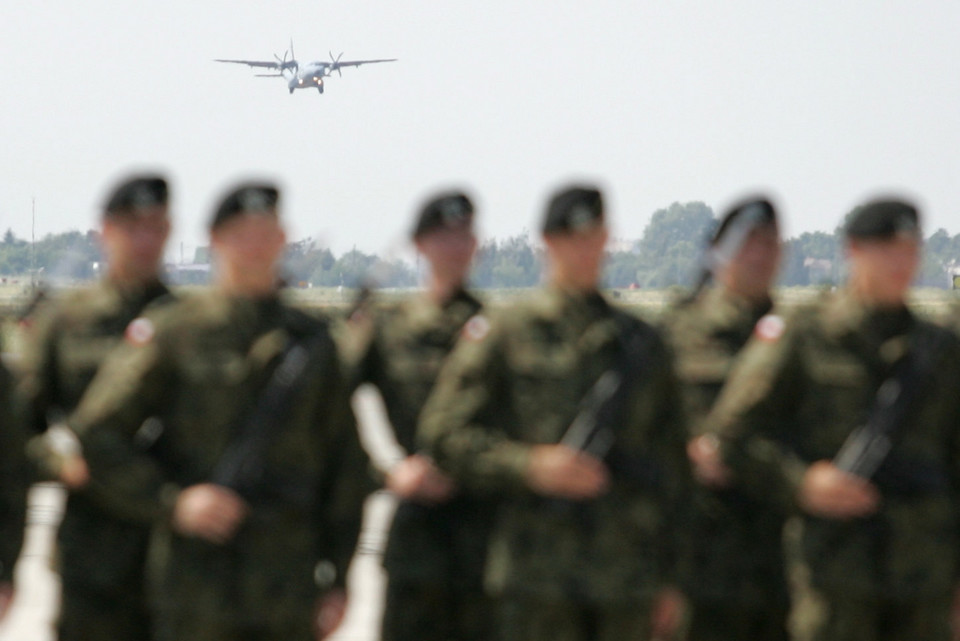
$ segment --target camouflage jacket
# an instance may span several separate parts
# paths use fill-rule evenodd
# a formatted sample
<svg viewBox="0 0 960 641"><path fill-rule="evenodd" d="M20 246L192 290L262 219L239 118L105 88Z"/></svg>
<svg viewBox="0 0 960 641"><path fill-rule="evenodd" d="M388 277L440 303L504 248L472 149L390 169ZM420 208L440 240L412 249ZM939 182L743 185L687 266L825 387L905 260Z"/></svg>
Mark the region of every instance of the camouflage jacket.
<svg viewBox="0 0 960 641"><path fill-rule="evenodd" d="M342 585L358 534L363 500L369 490L366 456L360 446L348 400L348 386L326 323L285 305L277 297L255 300L210 293L166 306L150 318L138 319L126 342L110 356L70 421L80 436L91 468L92 484L104 498L104 506L123 519L168 524L173 502L180 489L210 480L246 415L254 410L274 366L292 340L311 347L310 359L288 416L256 449L264 454L255 495L246 497L252 510L235 538L222 547L167 531L159 538L157 575L161 605L208 616L236 617L257 624L257 617L308 616L317 592L313 570L322 559L335 564L337 584Z"/></svg>
<svg viewBox="0 0 960 641"><path fill-rule="evenodd" d="M462 289L440 308L424 296L416 296L398 305L377 310L374 320L373 332L359 365L359 380L375 384L383 396L390 421L395 431L399 445L408 452L416 451L416 428L421 410L435 383L441 366L453 348L465 323L481 309L481 302Z"/></svg>
<svg viewBox="0 0 960 641"><path fill-rule="evenodd" d="M12 582L14 565L20 550L23 539L26 507L26 494L28 481L25 460L25 446L22 425L16 421L12 406L12 381L8 370L0 363L0 583Z"/></svg>
<svg viewBox="0 0 960 641"><path fill-rule="evenodd" d="M497 493L504 503L493 532L486 575L489 588L498 593L531 593L550 598L602 603L630 602L650 596L665 580L673 579L678 510L689 481L679 394L668 353L659 336L640 320L611 307L600 294L576 295L551 288L490 324L474 321L451 357L423 414L421 425L423 440L443 468L478 490ZM612 466L611 490L597 499L575 503L544 498L528 490L525 480L531 446L558 443L577 414L581 400L621 354L624 334L636 332L645 337L645 356L637 363L639 378L629 396L623 424L616 429L614 451L633 464L630 472L641 470L646 479Z"/></svg>
<svg viewBox="0 0 960 641"><path fill-rule="evenodd" d="M893 598L910 598L946 593L956 583L960 538L958 507L960 503L960 398L954 386L960 378L960 341L949 332L917 318L907 309L881 310L865 306L843 292L787 321L769 316L758 324L757 337L747 347L708 421L721 435L725 459L735 470L743 487L782 508L796 507L797 492L809 463L833 459L851 432L867 420L879 386L889 377L893 366L919 341L934 334L940 338L935 370L922 381L923 395L898 431L894 447L872 479L884 496L877 514L850 522L805 516L803 549L815 584L826 590Z"/></svg>
<svg viewBox="0 0 960 641"><path fill-rule="evenodd" d="M441 366L453 348L464 326L481 309L481 302L462 289L440 308L425 296L411 298L398 305L379 310L374 319L372 336L359 367L360 381L373 383L380 391L398 443L407 453L417 452L416 431L421 411L437 379ZM405 501L398 506L390 530L383 561L392 581L422 581L480 587L491 508L479 499L462 493L442 505L431 506Z"/></svg>
<svg viewBox="0 0 960 641"><path fill-rule="evenodd" d="M165 285L157 281L141 288L123 289L107 279L86 288L72 291L63 298L42 302L30 328L23 361L24 373L18 391L28 429L36 434L44 432L50 424L63 421L78 405L83 394L110 351L121 343L129 325L144 309L173 299ZM91 489L70 494L58 533L60 572L65 591L113 595L127 591L129 582L140 583L149 532L144 528L112 519L97 507ZM64 452L57 452L46 438L34 436L27 448L32 462L46 475L57 476Z"/></svg>
<svg viewBox="0 0 960 641"><path fill-rule="evenodd" d="M689 523L691 546L684 552L681 568L684 591L695 599L759 607L770 602L787 603L787 591L781 542L784 514L757 501L737 488L711 489L698 484L693 493ZM693 300L675 307L666 316L662 326L671 341L690 426L690 436L696 436L705 430L704 421L722 389L741 350L752 334L757 321L771 309L771 303L753 306L718 287L703 291Z"/></svg>
<svg viewBox="0 0 960 641"><path fill-rule="evenodd" d="M24 404L28 428L37 433L43 433L52 417L66 418L74 409L108 353L119 344L130 322L139 316L146 307L170 294L166 286L158 282L137 290L125 290L106 280L92 286L71 292L63 299L43 302L37 311L27 339L23 361L23 376L18 387L20 400Z"/></svg>

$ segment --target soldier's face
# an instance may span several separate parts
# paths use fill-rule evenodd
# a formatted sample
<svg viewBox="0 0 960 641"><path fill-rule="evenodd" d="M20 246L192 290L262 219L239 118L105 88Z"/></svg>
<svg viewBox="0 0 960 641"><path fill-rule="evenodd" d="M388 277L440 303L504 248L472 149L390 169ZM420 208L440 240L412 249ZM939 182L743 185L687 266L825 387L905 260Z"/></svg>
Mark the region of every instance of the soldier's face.
<svg viewBox="0 0 960 641"><path fill-rule="evenodd" d="M285 235L276 215L245 214L228 220L213 231L211 237L212 247L220 261L231 266L251 271L266 270L274 270L285 245Z"/></svg>
<svg viewBox="0 0 960 641"><path fill-rule="evenodd" d="M892 239L876 240L851 240L848 245L848 255L850 262L851 284L857 292L871 301L882 304L898 304L903 301L916 275L920 260L921 244L918 238L900 236Z"/></svg>
<svg viewBox="0 0 960 641"><path fill-rule="evenodd" d="M442 229L430 232L417 239L415 243L418 251L425 257L434 273L451 279L464 280L470 268L476 248L477 242L472 230L465 228L458 229Z"/></svg>
<svg viewBox="0 0 960 641"><path fill-rule="evenodd" d="M591 289L597 286L603 265L604 253L609 233L605 226L599 226L590 229L573 233L550 234L543 237L551 263L553 280L556 284L581 289Z"/></svg>
<svg viewBox="0 0 960 641"><path fill-rule="evenodd" d="M764 225L753 230L747 237L739 251L718 275L718 279L726 286L736 291L749 296L760 296L768 293L776 276L781 256L781 246L778 228L773 225Z"/></svg>
<svg viewBox="0 0 960 641"><path fill-rule="evenodd" d="M152 279L156 277L170 229L167 205L156 205L139 210L135 215L104 218L102 230L102 244L111 272L121 274L127 278L138 280Z"/></svg>

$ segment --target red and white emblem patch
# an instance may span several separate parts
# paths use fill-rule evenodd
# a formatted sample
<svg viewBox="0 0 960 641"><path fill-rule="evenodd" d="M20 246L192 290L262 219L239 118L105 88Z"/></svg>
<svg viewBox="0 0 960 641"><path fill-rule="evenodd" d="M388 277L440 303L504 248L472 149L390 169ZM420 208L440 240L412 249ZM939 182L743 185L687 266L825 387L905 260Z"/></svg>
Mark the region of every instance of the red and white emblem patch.
<svg viewBox="0 0 960 641"><path fill-rule="evenodd" d="M148 318L140 317L131 322L127 327L124 336L126 341L131 344L136 346L145 345L151 341L155 333L155 329L153 324Z"/></svg>
<svg viewBox="0 0 960 641"><path fill-rule="evenodd" d="M781 316L773 314L768 314L761 318L756 324L754 330L754 334L761 340L771 342L779 340L783 333L786 327L786 323Z"/></svg>
<svg viewBox="0 0 960 641"><path fill-rule="evenodd" d="M489 332L490 328L490 324L486 317L478 314L470 318L465 324L462 331L462 336L464 339L476 342L485 338Z"/></svg>

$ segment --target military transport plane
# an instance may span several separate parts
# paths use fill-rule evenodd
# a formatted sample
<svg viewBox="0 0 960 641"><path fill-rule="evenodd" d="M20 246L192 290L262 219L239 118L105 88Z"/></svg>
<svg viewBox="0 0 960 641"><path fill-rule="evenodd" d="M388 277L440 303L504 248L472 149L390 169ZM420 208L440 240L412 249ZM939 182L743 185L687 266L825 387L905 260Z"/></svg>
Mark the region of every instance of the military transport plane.
<svg viewBox="0 0 960 641"><path fill-rule="evenodd" d="M335 58L330 51L330 61L314 61L300 65L294 56L293 44L291 39L290 49L285 51L282 59L274 53L275 61L262 61L219 59L214 61L228 63L245 64L251 67L273 69L277 73L265 74L255 74L259 77L281 77L287 80L288 89L291 94L297 89L317 88L320 94L324 93L324 78L331 75L334 70L342 77L341 68L346 67L358 67L364 64L388 62L396 61L396 59L382 59L341 61L342 53ZM286 58L290 53L290 60Z"/></svg>

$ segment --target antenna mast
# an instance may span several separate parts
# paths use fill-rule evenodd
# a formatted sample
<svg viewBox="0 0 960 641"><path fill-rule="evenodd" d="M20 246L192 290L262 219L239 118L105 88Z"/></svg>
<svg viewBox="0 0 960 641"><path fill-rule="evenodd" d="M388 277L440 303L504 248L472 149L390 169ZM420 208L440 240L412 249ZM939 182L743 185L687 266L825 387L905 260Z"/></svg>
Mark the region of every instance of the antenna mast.
<svg viewBox="0 0 960 641"><path fill-rule="evenodd" d="M30 261L31 285L32 289L36 289L36 278L35 255L35 195L32 199L31 228L31 242Z"/></svg>

